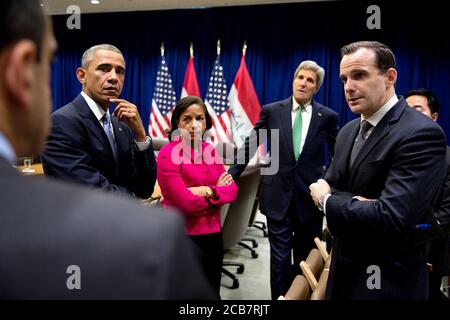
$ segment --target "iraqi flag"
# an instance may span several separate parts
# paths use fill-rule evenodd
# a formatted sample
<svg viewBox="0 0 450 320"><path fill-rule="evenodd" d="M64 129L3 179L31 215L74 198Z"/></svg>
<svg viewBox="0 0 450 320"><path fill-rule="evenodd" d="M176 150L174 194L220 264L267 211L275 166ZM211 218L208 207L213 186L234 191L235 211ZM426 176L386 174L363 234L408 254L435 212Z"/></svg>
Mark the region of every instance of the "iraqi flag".
<svg viewBox="0 0 450 320"><path fill-rule="evenodd" d="M187 96L196 96L200 98L201 98L200 93L199 87L195 70L194 62L194 58L193 55L191 55L187 65L184 81L182 90L181 94L181 98L183 98Z"/></svg>
<svg viewBox="0 0 450 320"><path fill-rule="evenodd" d="M245 58L245 54L242 54L241 63L235 78L228 97L232 116L232 127L233 141L239 149L244 143L245 139L250 133L257 121L258 121L261 110L260 104L246 65Z"/></svg>

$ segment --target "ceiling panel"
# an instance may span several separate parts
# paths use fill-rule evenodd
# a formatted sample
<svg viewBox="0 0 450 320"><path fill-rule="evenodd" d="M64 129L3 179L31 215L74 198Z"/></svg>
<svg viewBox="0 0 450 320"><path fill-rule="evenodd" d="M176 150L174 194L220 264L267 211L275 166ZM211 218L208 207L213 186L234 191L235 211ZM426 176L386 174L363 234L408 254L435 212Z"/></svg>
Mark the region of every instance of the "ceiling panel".
<svg viewBox="0 0 450 320"><path fill-rule="evenodd" d="M50 14L66 14L67 8L71 5L78 5L82 13L107 12L130 11L157 10L202 8L245 5L257 5L279 3L312 2L323 1L325 0L250 0L99 0L99 5L91 4L91 0L41 0L42 3Z"/></svg>

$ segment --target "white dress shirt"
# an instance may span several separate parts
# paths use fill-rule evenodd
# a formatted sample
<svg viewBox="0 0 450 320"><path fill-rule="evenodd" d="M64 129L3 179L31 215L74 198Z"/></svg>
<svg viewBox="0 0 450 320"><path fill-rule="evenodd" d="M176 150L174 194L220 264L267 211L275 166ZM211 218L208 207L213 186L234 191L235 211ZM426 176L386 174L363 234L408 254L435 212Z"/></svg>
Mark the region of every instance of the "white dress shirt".
<svg viewBox="0 0 450 320"><path fill-rule="evenodd" d="M96 117L102 127L103 127L103 124L101 120L106 112L109 114L109 109L105 112L92 98L85 93L81 92L82 97L84 98L89 107L92 111ZM148 149L150 145L151 139L147 136L145 141L143 142L139 142L135 140L136 145L139 151L143 151ZM114 130L112 125L109 125L110 129L113 137L114 137L114 141L116 139L114 134Z"/></svg>
<svg viewBox="0 0 450 320"><path fill-rule="evenodd" d="M302 133L300 147L300 153L298 154L301 154L306 138L310 124L312 115L312 106L311 101L310 101L305 104L303 109L301 109L302 123ZM296 101L294 97L292 97L292 108L291 112L292 128L293 128L295 120L297 109L300 108L300 104Z"/></svg>

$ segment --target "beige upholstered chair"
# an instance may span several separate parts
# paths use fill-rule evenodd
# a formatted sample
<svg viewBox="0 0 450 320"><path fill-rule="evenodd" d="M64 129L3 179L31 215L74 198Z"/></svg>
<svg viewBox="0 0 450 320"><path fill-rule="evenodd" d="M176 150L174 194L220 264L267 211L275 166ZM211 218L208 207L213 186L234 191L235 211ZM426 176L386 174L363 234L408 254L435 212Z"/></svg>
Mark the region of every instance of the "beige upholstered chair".
<svg viewBox="0 0 450 320"><path fill-rule="evenodd" d="M302 271L308 282L313 290L317 287L318 283L317 279L322 271L323 270L324 262L319 250L315 248L311 250L306 259L306 261L300 261L300 267Z"/></svg>
<svg viewBox="0 0 450 320"><path fill-rule="evenodd" d="M331 259L331 253L325 263L324 268L320 275L317 286L313 291L311 295L311 300L324 300L325 298L326 288L329 274L329 270Z"/></svg>
<svg viewBox="0 0 450 320"><path fill-rule="evenodd" d="M294 279L290 287L285 295L278 298L278 300L308 300L310 297L310 291L311 293L310 287L306 278L302 275L297 275Z"/></svg>

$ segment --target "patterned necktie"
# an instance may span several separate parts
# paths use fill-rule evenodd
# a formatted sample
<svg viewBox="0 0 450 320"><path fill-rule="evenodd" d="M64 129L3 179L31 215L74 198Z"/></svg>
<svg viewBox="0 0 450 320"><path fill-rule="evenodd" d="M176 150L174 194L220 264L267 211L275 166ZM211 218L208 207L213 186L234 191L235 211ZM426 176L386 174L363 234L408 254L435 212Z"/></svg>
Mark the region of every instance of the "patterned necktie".
<svg viewBox="0 0 450 320"><path fill-rule="evenodd" d="M363 120L360 126L360 129L358 134L355 140L351 154L350 165L351 166L352 166L355 159L368 137L367 134L368 130L373 126L368 122L369 121Z"/></svg>
<svg viewBox="0 0 450 320"><path fill-rule="evenodd" d="M115 141L113 133L111 129L111 124L110 117L109 113L105 113L103 117L101 119L103 126L103 128L107 136L110 143L111 148L113 153L114 159L117 159L117 152L115 144Z"/></svg>
<svg viewBox="0 0 450 320"><path fill-rule="evenodd" d="M293 134L293 143L295 159L297 160L300 154L300 150L302 134L302 117L301 112L302 114L303 106L301 105L300 104L296 112L294 123L292 130Z"/></svg>

